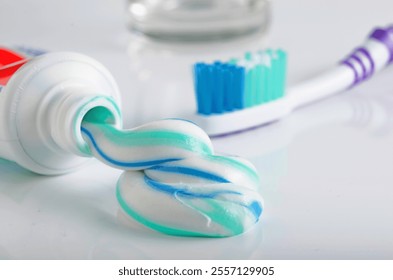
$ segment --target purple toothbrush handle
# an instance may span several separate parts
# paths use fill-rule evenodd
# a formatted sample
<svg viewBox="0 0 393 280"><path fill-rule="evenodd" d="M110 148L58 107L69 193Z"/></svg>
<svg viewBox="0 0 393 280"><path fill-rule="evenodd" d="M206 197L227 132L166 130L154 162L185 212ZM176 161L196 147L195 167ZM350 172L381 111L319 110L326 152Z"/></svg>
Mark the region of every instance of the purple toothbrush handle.
<svg viewBox="0 0 393 280"><path fill-rule="evenodd" d="M388 62L388 63L392 63L393 61L393 26L390 26L386 28L377 28L373 31L369 37L370 38L377 40L384 44L389 50L390 54L390 58Z"/></svg>
<svg viewBox="0 0 393 280"><path fill-rule="evenodd" d="M356 49L345 59L340 63L350 68L354 74L354 78L350 88L362 82L372 76L375 70L375 61L368 49L364 47L361 47ZM390 26L386 28L377 28L373 30L369 36L369 38L380 42L388 49L389 53L389 58L387 64L393 63L393 26Z"/></svg>

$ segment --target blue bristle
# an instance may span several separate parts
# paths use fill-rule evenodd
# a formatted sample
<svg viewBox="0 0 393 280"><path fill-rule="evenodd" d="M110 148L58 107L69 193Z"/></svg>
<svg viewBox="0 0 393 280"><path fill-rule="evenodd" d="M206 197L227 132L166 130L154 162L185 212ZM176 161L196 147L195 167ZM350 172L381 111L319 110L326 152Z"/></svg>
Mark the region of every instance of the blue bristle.
<svg viewBox="0 0 393 280"><path fill-rule="evenodd" d="M235 75L234 70L235 72L236 67L232 65L228 65L226 69L226 73L225 77L227 82L226 93L224 100L224 107L226 111L230 111L234 110L235 99L236 95L235 84Z"/></svg>
<svg viewBox="0 0 393 280"><path fill-rule="evenodd" d="M216 61L212 64L217 68L219 68L223 66L223 62L220 61Z"/></svg>
<svg viewBox="0 0 393 280"><path fill-rule="evenodd" d="M205 114L211 114L213 111L212 107L213 109L214 89L213 87L214 83L214 67L210 65L208 65L205 72L204 76L205 90L205 100L204 104L205 110Z"/></svg>
<svg viewBox="0 0 393 280"><path fill-rule="evenodd" d="M224 98L224 83L225 81L223 76L223 72L221 66L221 64L215 64L215 76L213 98L213 113L221 113L223 112Z"/></svg>
<svg viewBox="0 0 393 280"><path fill-rule="evenodd" d="M201 66L198 72L199 74L200 80L198 88L199 88L198 96L200 101L199 108L200 113L205 114L209 113L207 112L208 108L206 104L207 104L208 92L208 84L206 80L208 76L207 69L207 65L201 65Z"/></svg>
<svg viewBox="0 0 393 280"><path fill-rule="evenodd" d="M223 94L224 92L223 101L223 111L228 111L229 105L229 87L231 82L231 78L229 74L229 69L228 64L224 64L222 67L222 76L224 81L223 86Z"/></svg>
<svg viewBox="0 0 393 280"><path fill-rule="evenodd" d="M244 104L245 84L245 79L246 71L244 67L236 67L235 72L235 89L236 95L235 100L235 104L234 104L236 109L240 109L244 108Z"/></svg>
<svg viewBox="0 0 393 280"><path fill-rule="evenodd" d="M198 94L199 100L197 99L199 103L198 106L198 112L202 114L210 114L211 110L210 102L209 77L210 75L209 70L209 66L205 64L200 66L200 68L198 72L198 78L200 79L198 83L198 90L199 88Z"/></svg>

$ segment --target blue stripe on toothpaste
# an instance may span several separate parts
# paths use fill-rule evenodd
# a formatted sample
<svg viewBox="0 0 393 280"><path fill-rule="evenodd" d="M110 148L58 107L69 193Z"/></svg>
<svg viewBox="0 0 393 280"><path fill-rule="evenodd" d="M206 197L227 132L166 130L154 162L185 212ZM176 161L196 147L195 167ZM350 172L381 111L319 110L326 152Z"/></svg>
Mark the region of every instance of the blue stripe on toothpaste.
<svg viewBox="0 0 393 280"><path fill-rule="evenodd" d="M229 183L229 181L224 178L211 173L206 172L204 171L186 167L172 166L154 166L148 169L149 170L154 170L166 172L170 172L183 174L201 178L210 180L215 182L224 183Z"/></svg>
<svg viewBox="0 0 393 280"><path fill-rule="evenodd" d="M209 193L197 193L191 192L187 190L178 189L170 185L158 182L153 180L146 175L145 174L144 179L146 184L154 189L173 195L178 195L195 198L210 198L212 199L219 195L224 194L231 194L242 195L239 192L222 190L223 191L217 191ZM242 206L248 209L255 217L256 221L258 221L261 214L263 210L261 205L258 201L254 201L248 205L246 204L240 203L233 201L233 202Z"/></svg>
<svg viewBox="0 0 393 280"><path fill-rule="evenodd" d="M178 189L170 185L158 182L153 180L146 175L145 174L144 179L145 183L149 186L157 190L165 192L173 195L177 195L190 196L196 198L214 198L219 195L222 194L232 194L241 195L241 193L233 191L226 191L224 190L220 191L216 191L209 193L196 193L186 190Z"/></svg>
<svg viewBox="0 0 393 280"><path fill-rule="evenodd" d="M259 220L259 218L263 210L259 202L255 201L253 201L247 208L253 213L256 218L256 220Z"/></svg>
<svg viewBox="0 0 393 280"><path fill-rule="evenodd" d="M93 136L90 131L83 127L81 127L81 132L85 134L90 140L94 148L101 157L108 162L114 165L124 167L141 167L154 165L161 164L167 162L176 161L181 159L179 158L169 158L165 159L148 161L132 162L124 162L116 160L111 158L102 151L96 142Z"/></svg>

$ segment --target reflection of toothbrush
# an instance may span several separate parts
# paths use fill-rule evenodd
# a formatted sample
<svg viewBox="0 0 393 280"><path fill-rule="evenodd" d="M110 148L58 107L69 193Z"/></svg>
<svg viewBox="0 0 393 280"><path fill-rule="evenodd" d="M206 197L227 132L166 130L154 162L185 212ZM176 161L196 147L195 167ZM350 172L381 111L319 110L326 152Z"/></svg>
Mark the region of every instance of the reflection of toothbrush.
<svg viewBox="0 0 393 280"><path fill-rule="evenodd" d="M215 146L221 151L230 154L237 154L250 159L254 163L262 179L261 186L263 190L270 190L279 187L283 178L287 175L291 148L288 149L296 139L300 138L306 134L315 134L315 131L321 128L336 127L351 127L352 132L348 131L350 135L354 130L361 131L378 138L379 142L383 138L388 139L393 130L393 98L389 92L383 90L379 94L378 91L371 94L363 94L358 96L348 95L338 99L333 98L316 107L310 108L307 110L300 110L287 119L274 125L253 131L252 135L254 139L263 139L263 146L260 141L250 141L250 134L246 133L239 133L228 138L217 138L214 142ZM319 144L315 142L314 149L320 149ZM314 118L309 118L311 113Z"/></svg>
<svg viewBox="0 0 393 280"><path fill-rule="evenodd" d="M234 60L224 63L217 62L213 64L196 63L194 67L195 88L197 97L198 113L193 120L212 136L236 132L259 126L282 118L298 107L305 105L349 88L367 79L393 61L393 26L386 28L378 28L373 31L363 46L355 50L352 54L342 61L337 66L310 80L301 83L289 89L288 93L284 96L286 54L281 51L265 51L246 55L244 59Z"/></svg>

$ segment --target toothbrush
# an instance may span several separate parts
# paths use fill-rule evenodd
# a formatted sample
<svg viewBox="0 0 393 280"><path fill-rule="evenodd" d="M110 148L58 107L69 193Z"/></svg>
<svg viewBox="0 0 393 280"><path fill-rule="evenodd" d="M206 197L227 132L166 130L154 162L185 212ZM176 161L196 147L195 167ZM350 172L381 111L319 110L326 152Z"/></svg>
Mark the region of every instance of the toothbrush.
<svg viewBox="0 0 393 280"><path fill-rule="evenodd" d="M232 59L226 63L217 61L211 64L199 63L194 64L194 83L197 102L197 113L191 120L203 128L210 136L218 136L243 131L276 121L288 115L295 109L348 89L370 78L374 73L379 71L393 61L393 25L386 28L377 28L373 30L363 46L355 49L352 53L333 68L314 78L294 86L284 94L287 54L281 50L268 50L245 54L244 58Z"/></svg>

